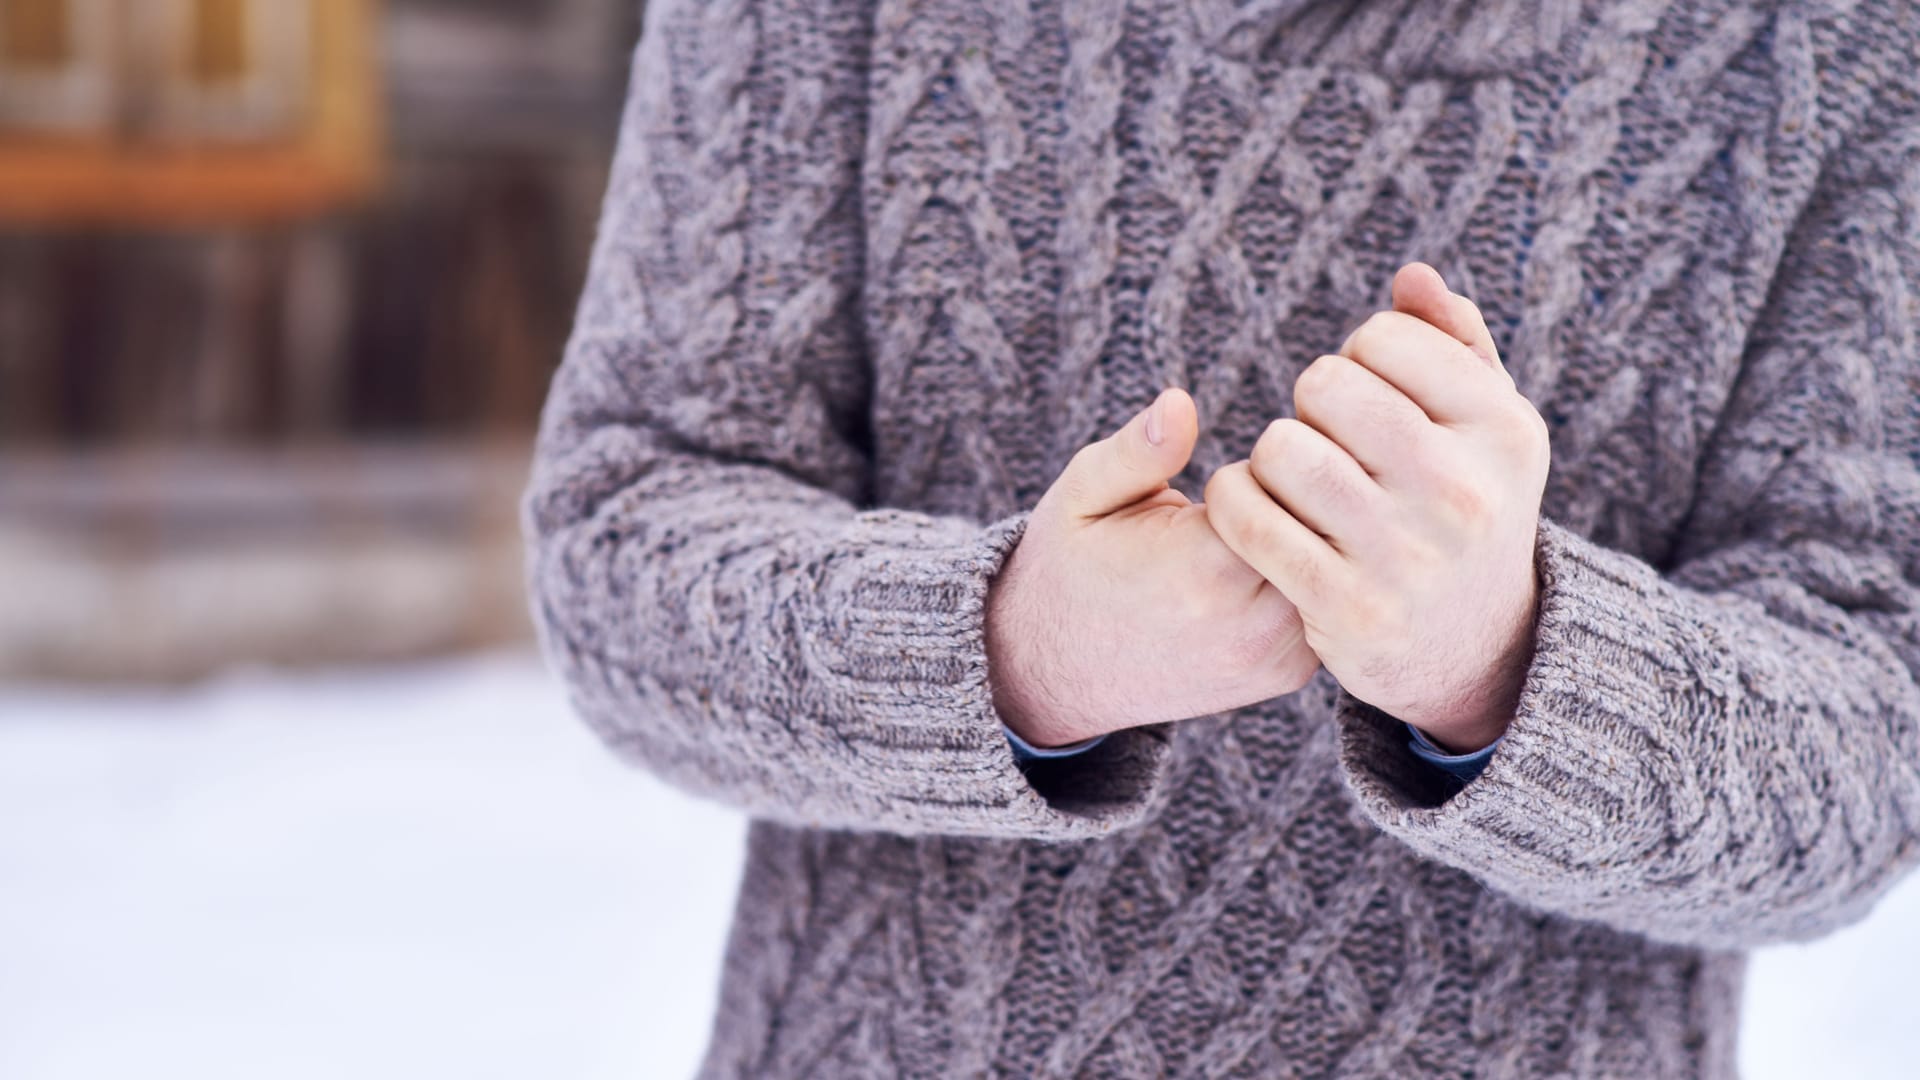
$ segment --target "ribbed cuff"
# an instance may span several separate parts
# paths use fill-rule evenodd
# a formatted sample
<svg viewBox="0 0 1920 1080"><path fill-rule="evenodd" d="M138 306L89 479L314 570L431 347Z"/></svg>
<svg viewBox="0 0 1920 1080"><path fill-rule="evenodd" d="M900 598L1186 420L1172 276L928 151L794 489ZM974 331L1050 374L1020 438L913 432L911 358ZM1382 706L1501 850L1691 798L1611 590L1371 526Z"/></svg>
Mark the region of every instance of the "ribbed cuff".
<svg viewBox="0 0 1920 1080"><path fill-rule="evenodd" d="M1024 513L981 528L956 528L956 521L882 510L862 514L816 581L821 631L813 643L813 669L830 680L847 713L862 720L846 727L841 741L877 796L922 830L1067 839L1101 835L1141 820L1153 789L1167 773L1170 744L1165 726L1119 733L1074 758L1071 770L1020 768L992 700L984 630L987 588L1024 531Z"/></svg>
<svg viewBox="0 0 1920 1080"><path fill-rule="evenodd" d="M1678 684L1689 671L1663 648L1675 623L1684 620L1656 572L1637 560L1595 545L1543 518L1535 547L1541 594L1533 654L1511 726L1481 776L1464 787L1447 783L1408 752L1405 725L1342 690L1335 701L1343 770L1362 808L1378 825L1428 857L1466 870L1505 890L1561 910L1579 910L1602 900L1617 870L1631 865L1637 854L1669 841L1669 817L1654 804L1697 798L1687 762L1676 757L1676 718L1659 687Z"/></svg>

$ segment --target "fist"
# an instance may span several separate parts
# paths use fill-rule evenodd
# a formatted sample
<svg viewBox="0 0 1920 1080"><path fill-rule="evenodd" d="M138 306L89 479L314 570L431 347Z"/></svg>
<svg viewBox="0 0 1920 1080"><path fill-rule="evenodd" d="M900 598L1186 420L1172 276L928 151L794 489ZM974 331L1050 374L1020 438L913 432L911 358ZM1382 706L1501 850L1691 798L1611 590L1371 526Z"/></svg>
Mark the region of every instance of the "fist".
<svg viewBox="0 0 1920 1080"><path fill-rule="evenodd" d="M1505 370L1480 311L1425 264L1409 264L1394 278L1392 310L1372 315L1335 353L1318 358L1299 376L1294 389L1295 417L1273 421L1244 460L1221 469L1208 481L1205 506L1220 539L1298 605L1307 641L1331 674L1354 696L1415 726L1450 752L1480 750L1506 732L1530 658L1538 588L1532 559L1550 453L1547 426Z"/></svg>

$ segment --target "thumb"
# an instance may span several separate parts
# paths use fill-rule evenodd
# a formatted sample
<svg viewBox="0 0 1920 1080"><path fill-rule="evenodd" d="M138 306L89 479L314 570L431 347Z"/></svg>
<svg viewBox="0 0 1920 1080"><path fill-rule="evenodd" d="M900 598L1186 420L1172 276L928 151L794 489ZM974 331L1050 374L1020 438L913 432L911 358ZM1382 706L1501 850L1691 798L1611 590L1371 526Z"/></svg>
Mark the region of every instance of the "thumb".
<svg viewBox="0 0 1920 1080"><path fill-rule="evenodd" d="M1088 518L1104 516L1166 490L1168 481L1186 467L1197 441L1198 425L1196 407L1186 391L1170 387L1112 436L1081 448L1063 471L1053 488L1067 513Z"/></svg>
<svg viewBox="0 0 1920 1080"><path fill-rule="evenodd" d="M1465 297L1451 292L1439 272L1428 264L1415 262L1405 265L1395 276L1392 287L1394 309L1423 320L1469 346L1492 366L1501 368L1497 346L1478 306Z"/></svg>

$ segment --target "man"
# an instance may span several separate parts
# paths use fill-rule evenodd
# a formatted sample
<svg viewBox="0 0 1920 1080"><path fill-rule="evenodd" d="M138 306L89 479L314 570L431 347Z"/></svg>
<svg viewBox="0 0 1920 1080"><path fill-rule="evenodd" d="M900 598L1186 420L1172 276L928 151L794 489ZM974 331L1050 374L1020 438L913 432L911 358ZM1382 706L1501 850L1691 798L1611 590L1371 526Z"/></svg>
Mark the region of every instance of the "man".
<svg viewBox="0 0 1920 1080"><path fill-rule="evenodd" d="M545 418L527 511L536 622L581 714L619 751L671 781L755 815L706 1076L1731 1076L1742 948L1816 936L1855 919L1920 858L1920 409L1920 135L1915 4L1336 2L655 3L651 5L589 285Z"/></svg>

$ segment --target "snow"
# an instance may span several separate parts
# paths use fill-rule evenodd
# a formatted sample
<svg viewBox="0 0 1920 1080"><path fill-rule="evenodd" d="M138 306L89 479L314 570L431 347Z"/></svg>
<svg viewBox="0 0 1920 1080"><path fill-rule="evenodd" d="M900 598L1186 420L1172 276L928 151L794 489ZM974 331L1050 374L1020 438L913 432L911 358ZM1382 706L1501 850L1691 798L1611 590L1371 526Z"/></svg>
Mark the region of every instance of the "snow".
<svg viewBox="0 0 1920 1080"><path fill-rule="evenodd" d="M505 654L368 673L245 673L171 693L0 686L0 1075L16 1080L265 1077L670 1077L691 1075L705 1042L744 835L738 815L683 796L614 761L570 714L535 658ZM1764 951L1754 960L1741 1051L1749 1080L1819 1075L1893 1079L1920 1056L1920 1006L1910 975L1920 964L1920 877L1903 883L1867 921L1815 945Z"/></svg>

